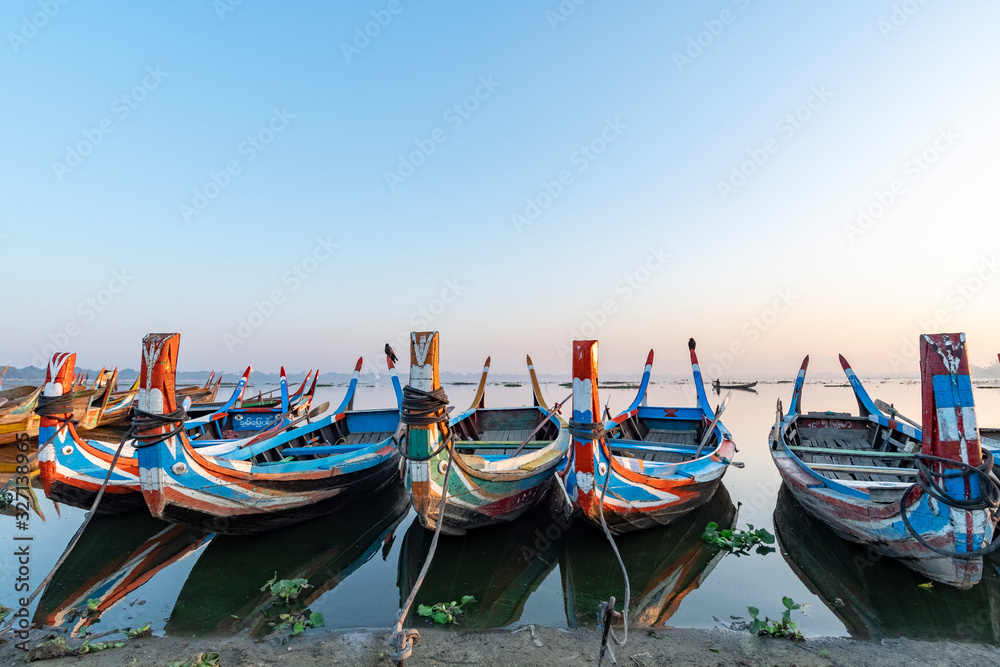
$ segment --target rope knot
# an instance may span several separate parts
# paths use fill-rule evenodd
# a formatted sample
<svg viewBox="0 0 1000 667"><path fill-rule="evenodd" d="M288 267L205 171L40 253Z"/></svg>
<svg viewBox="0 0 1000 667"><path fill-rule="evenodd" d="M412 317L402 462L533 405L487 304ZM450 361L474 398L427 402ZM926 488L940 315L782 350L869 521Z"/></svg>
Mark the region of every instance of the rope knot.
<svg viewBox="0 0 1000 667"><path fill-rule="evenodd" d="M415 629L399 630L393 637L393 645L396 650L390 652L389 656L397 665L401 666L405 660L411 657L413 647L419 643L420 635L419 631Z"/></svg>

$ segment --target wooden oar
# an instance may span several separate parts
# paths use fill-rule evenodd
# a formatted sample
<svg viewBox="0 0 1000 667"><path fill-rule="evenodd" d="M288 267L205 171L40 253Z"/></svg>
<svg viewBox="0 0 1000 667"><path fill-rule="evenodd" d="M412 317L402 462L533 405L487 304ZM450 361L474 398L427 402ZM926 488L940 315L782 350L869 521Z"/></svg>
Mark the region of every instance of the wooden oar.
<svg viewBox="0 0 1000 667"><path fill-rule="evenodd" d="M879 399L875 399L874 403L878 409L887 414L890 418L900 420L909 424L918 430L922 430L922 425L917 423L901 414L895 409L893 405L887 403Z"/></svg>
<svg viewBox="0 0 1000 667"><path fill-rule="evenodd" d="M546 415L529 435L510 456L510 459L518 455L524 448L550 419L552 414L558 414L563 405L572 398L573 394L572 392L561 401L556 403L555 403L550 414Z"/></svg>
<svg viewBox="0 0 1000 667"><path fill-rule="evenodd" d="M716 412L714 417L706 431L698 448L694 456L695 460L699 457L704 447L710 439L713 432L728 404L733 391L729 390Z"/></svg>

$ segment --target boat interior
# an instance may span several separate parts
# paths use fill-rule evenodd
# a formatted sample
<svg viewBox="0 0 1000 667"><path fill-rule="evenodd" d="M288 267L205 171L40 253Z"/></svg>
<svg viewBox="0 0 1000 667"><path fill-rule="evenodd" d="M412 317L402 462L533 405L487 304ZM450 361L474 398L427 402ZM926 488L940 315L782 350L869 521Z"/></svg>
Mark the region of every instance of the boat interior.
<svg viewBox="0 0 1000 667"><path fill-rule="evenodd" d="M294 461L312 460L333 455L348 454L388 439L395 434L399 423L399 411L391 409L351 411L344 419L333 421L328 418L317 423L315 428L309 429L292 438L286 439L278 436L274 446L258 453L251 459L254 464L262 465Z"/></svg>
<svg viewBox="0 0 1000 667"><path fill-rule="evenodd" d="M633 415L608 431L606 441L614 456L640 459L646 461L664 463L679 463L694 459L705 431L706 425L701 418L695 419L651 419ZM718 438L714 433L702 450L702 455L715 449L718 443Z"/></svg>
<svg viewBox="0 0 1000 667"><path fill-rule="evenodd" d="M811 412L796 417L787 428L786 437L790 448L810 469L827 478L844 481L875 482L912 482L917 474L914 454L920 450L921 442L903 433L871 421L867 418L844 413L828 412Z"/></svg>
<svg viewBox="0 0 1000 667"><path fill-rule="evenodd" d="M501 459L512 455L544 419L544 425L525 446L524 450L539 449L551 444L558 437L559 427L536 407L513 407L511 408L484 408L476 410L465 418L451 425L457 450L465 454L473 454L488 459Z"/></svg>

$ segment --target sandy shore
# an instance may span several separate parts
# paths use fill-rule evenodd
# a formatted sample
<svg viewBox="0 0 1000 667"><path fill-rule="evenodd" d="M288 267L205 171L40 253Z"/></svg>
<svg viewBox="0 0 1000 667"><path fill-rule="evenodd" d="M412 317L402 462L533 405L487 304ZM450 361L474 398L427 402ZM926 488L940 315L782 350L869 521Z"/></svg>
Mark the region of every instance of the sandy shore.
<svg viewBox="0 0 1000 667"><path fill-rule="evenodd" d="M965 667L1000 664L1000 649L991 646L945 642L927 642L899 639L876 643L837 638L810 639L804 642L764 638L729 630L688 630L672 629L651 633L647 631L632 632L626 646L616 649L618 664L633 667L676 665L714 666L721 665L794 665L801 667L840 665L851 667L895 665L961 665ZM123 647L92 654L45 660L46 667L76 666L113 667L167 666L170 661L189 659L202 652L219 652L222 667L255 667L267 665L389 667L387 631L341 632L314 632L282 642L278 637L258 642L241 637L198 638L158 637L131 640ZM438 665L494 665L500 667L520 665L547 665L562 666L596 664L599 641L595 631L565 631L540 627L526 627L516 631L468 632L421 628L421 641L406 664L415 667ZM0 665L23 664L26 654L9 643L0 646Z"/></svg>

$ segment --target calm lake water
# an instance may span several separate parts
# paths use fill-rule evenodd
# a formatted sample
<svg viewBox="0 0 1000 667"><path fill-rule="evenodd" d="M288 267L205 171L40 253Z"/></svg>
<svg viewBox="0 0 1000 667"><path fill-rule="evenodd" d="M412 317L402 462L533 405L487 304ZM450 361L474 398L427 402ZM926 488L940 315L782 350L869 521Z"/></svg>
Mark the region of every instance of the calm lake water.
<svg viewBox="0 0 1000 667"><path fill-rule="evenodd" d="M784 492L766 447L778 397L787 405L792 384L758 384L757 393L735 392L723 420L734 436L745 468L728 470L724 489L702 510L677 526L625 536L618 542L632 582L632 622L642 625L709 628L754 606L773 618L781 615L783 595L805 605L792 616L805 636L916 637L968 640L1000 644L1000 559L990 561L983 582L967 593L937 584L929 591L918 587L924 580L890 559L872 558L864 549L842 541L804 514ZM262 636L280 611L261 588L271 577L309 579L299 602L324 615L327 628L390 627L429 546L430 534L419 527L403 493L389 492L342 513L257 537L212 536L170 526L138 513L121 517L96 517L69 558L33 605L35 622L73 627L75 611L98 597L105 611L95 631L152 623L156 633L191 636L243 632ZM506 627L532 623L558 627L594 625L598 603L611 595L625 599L620 569L601 531L580 522L569 527L542 508L511 525L475 531L464 537L441 537L438 554L416 602L430 604L475 595L461 620L463 627ZM37 488L39 514L32 514L27 530L16 530L14 516L0 517L0 530L9 546L13 535L31 536L31 584L33 589L52 568L83 519L84 511L51 504ZM708 520L731 526L738 510L737 527L760 526L779 535L779 551L766 555L722 556L706 548L700 537ZM804 393L803 410L858 411L850 387L810 382ZM917 421L920 414L919 382L868 381L869 391ZM693 405L691 383L652 383L649 405ZM487 406L530 404L530 385L488 385ZM0 560L0 602L13 607L18 563L8 547ZM1000 426L1000 390L976 390L977 411L981 425ZM391 386L359 386L355 406L361 408L393 405ZM632 400L634 389L601 389L614 414ZM473 386L445 385L453 404L463 408L472 400ZM344 387L319 388L314 403L339 403ZM550 383L543 388L550 403L563 398L570 390Z"/></svg>

